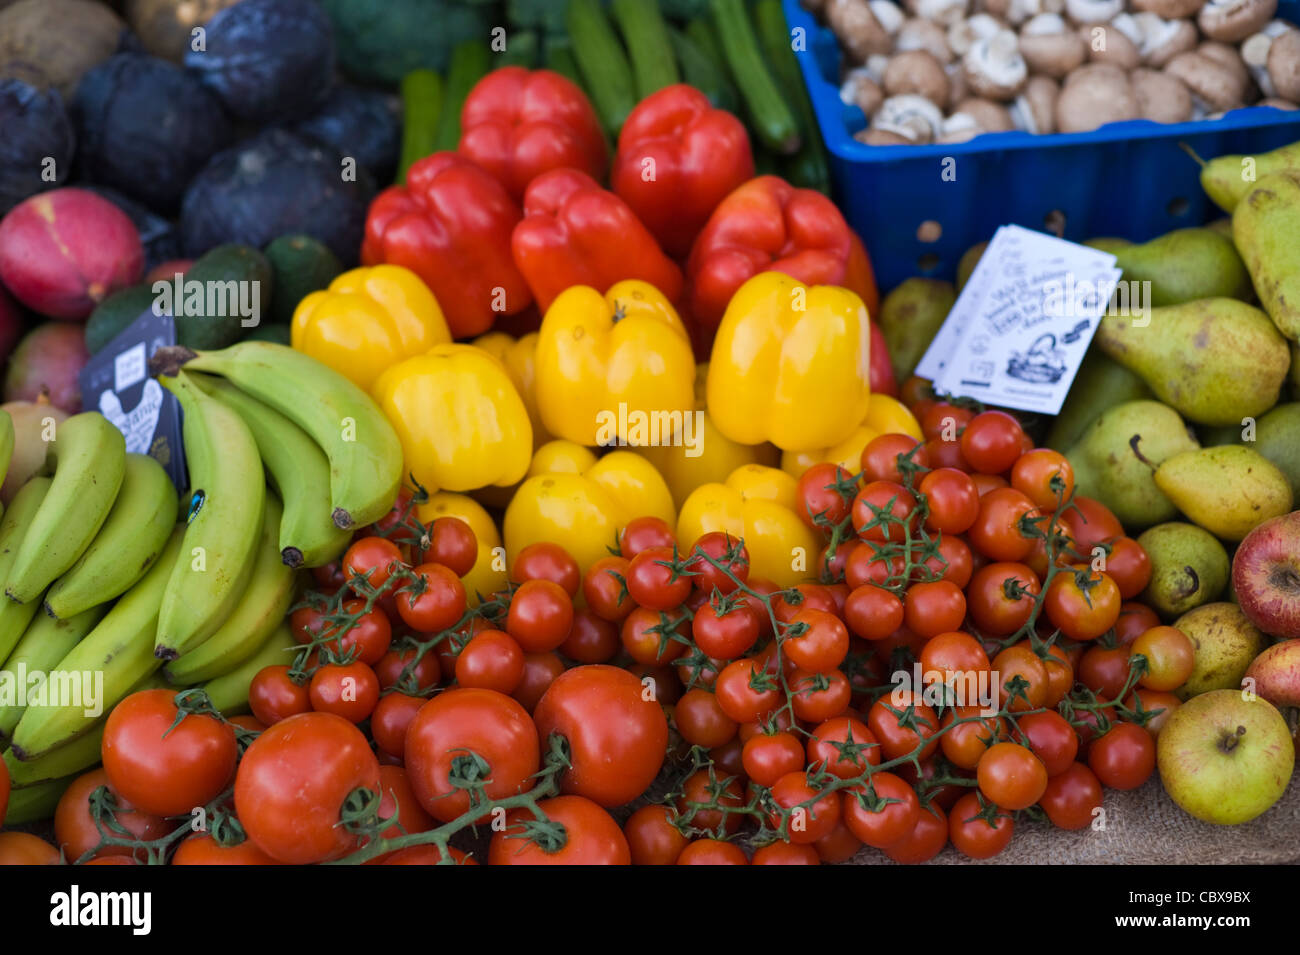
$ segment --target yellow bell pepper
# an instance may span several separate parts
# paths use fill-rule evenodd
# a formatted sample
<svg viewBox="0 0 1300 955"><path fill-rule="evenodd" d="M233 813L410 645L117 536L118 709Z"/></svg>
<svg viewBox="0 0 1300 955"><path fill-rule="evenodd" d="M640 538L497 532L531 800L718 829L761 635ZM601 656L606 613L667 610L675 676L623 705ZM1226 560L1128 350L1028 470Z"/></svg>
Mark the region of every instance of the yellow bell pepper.
<svg viewBox="0 0 1300 955"><path fill-rule="evenodd" d="M800 518L797 509L797 480L783 470L749 463L737 469L722 483L710 483L697 488L682 506L677 525L677 536L683 551L704 533L722 531L743 539L749 554L753 574L770 580L783 588L815 579L821 543Z"/></svg>
<svg viewBox="0 0 1300 955"><path fill-rule="evenodd" d="M442 310L432 292L414 272L393 264L353 269L336 277L327 289L308 294L297 306L291 322L291 345L315 358L368 391L383 371L404 359L423 354L436 345L452 341Z"/></svg>
<svg viewBox="0 0 1300 955"><path fill-rule="evenodd" d="M534 454L527 472L528 477L544 474L564 473L569 474L582 474L596 465L599 459L593 451L582 445L562 439L554 439L542 445Z"/></svg>
<svg viewBox="0 0 1300 955"><path fill-rule="evenodd" d="M707 410L721 433L745 445L770 441L784 450L809 450L833 446L848 438L868 411L870 330L866 308L857 294L839 287L806 285L777 271L759 273L742 285L733 296L717 330L707 380Z"/></svg>
<svg viewBox="0 0 1300 955"><path fill-rule="evenodd" d="M683 420L693 407L694 360L688 333L670 302L656 288L646 282L632 280L616 283L603 296L590 286L574 286L561 293L547 311L540 330L536 356L537 402L545 429L553 435L588 446L602 445L664 443L678 439Z"/></svg>
<svg viewBox="0 0 1300 955"><path fill-rule="evenodd" d="M700 363L697 367L695 386L697 419L693 429L693 441L670 445L659 445L632 449L652 463L668 483L675 504L679 509L693 490L704 484L723 481L740 466L751 463L776 466L781 452L772 444L746 445L733 441L720 432L705 409L705 384L709 363Z"/></svg>
<svg viewBox="0 0 1300 955"><path fill-rule="evenodd" d="M397 432L402 444L407 469L425 488L466 491L491 485L510 485L524 477L531 456L532 434L526 408L503 365L487 351L466 344L443 344L425 354L405 360L384 372L374 385L373 394Z"/></svg>
<svg viewBox="0 0 1300 955"><path fill-rule="evenodd" d="M517 339L504 332L491 332L473 340L472 344L493 354L505 367L526 407L533 428L534 446L539 447L552 438L543 425L537 402L536 357L539 336L537 332L531 332Z"/></svg>
<svg viewBox="0 0 1300 955"><path fill-rule="evenodd" d="M474 533L477 541L477 556L473 567L462 579L470 607L480 604L479 595L485 598L506 588L507 578L505 553L497 527L488 512L478 503L466 495L449 492L438 492L430 495L429 501L417 507L417 517L426 525L441 517L456 517L466 522Z"/></svg>
<svg viewBox="0 0 1300 955"><path fill-rule="evenodd" d="M908 408L892 396L874 392L870 397L868 412L860 424L847 439L832 447L808 451L784 451L781 456L781 467L797 478L814 463L833 462L856 474L861 468L861 451L875 438L884 434L906 434L919 441L924 440L920 426Z"/></svg>
<svg viewBox="0 0 1300 955"><path fill-rule="evenodd" d="M508 560L513 561L519 551L533 542L550 541L565 547L583 570L608 553L607 548L615 544L617 534L632 518L657 515L671 526L677 521L670 492L663 478L646 460L629 451L612 451L581 472L572 470L534 474L520 486L505 513L503 529ZM561 467L572 467L574 459L556 455Z"/></svg>

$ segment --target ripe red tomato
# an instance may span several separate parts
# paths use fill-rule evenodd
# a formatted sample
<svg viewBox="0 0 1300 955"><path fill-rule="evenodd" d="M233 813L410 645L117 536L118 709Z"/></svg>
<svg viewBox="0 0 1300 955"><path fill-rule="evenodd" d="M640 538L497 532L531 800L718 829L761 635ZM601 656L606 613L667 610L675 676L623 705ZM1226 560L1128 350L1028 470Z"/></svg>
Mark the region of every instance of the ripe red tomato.
<svg viewBox="0 0 1300 955"><path fill-rule="evenodd" d="M564 655L578 663L606 663L616 655L621 645L618 627L612 622L597 615L588 608L576 609L569 634L559 648Z"/></svg>
<svg viewBox="0 0 1300 955"><path fill-rule="evenodd" d="M184 839L178 846L170 861L170 865L279 865L277 861L262 851L249 838L233 846L221 846L210 833L197 833Z"/></svg>
<svg viewBox="0 0 1300 955"><path fill-rule="evenodd" d="M926 440L941 440L947 442L958 442L961 430L975 417L975 412L967 408L944 401L937 401L922 408L918 420Z"/></svg>
<svg viewBox="0 0 1300 955"><path fill-rule="evenodd" d="M974 470L984 473L998 475L1010 470L1022 454L1026 438L1024 431L1017 420L1004 412L992 410L982 412L971 419L962 432L961 443L962 454Z"/></svg>
<svg viewBox="0 0 1300 955"><path fill-rule="evenodd" d="M612 555L600 559L590 566L583 577L583 595L590 610L605 620L617 623L623 620L634 608L635 604L626 588L626 577L629 561L626 557Z"/></svg>
<svg viewBox="0 0 1300 955"><path fill-rule="evenodd" d="M783 776L803 768L805 761L804 747L797 737L790 732L782 731L769 734L758 732L743 743L742 760L745 773L752 782L769 787Z"/></svg>
<svg viewBox="0 0 1300 955"><path fill-rule="evenodd" d="M1138 596L1149 584L1152 574L1152 566L1148 555L1137 541L1127 536L1123 536L1111 541L1111 552L1105 561L1105 571L1115 582L1123 599L1130 600Z"/></svg>
<svg viewBox="0 0 1300 955"><path fill-rule="evenodd" d="M1031 750L1042 762L1050 778L1065 772L1074 762L1078 751L1079 741L1074 729L1066 719L1053 709L1021 716L1017 719L1018 737L1026 742Z"/></svg>
<svg viewBox="0 0 1300 955"><path fill-rule="evenodd" d="M833 527L839 524L849 514L852 497L846 498L840 489L844 488L852 495L853 476L844 468L832 463L818 463L806 469L800 477L796 490L797 511L805 525L825 537L829 537Z"/></svg>
<svg viewBox="0 0 1300 955"><path fill-rule="evenodd" d="M740 828L741 816L737 813L723 811L743 806L742 785L738 779L717 775L716 768L711 778L709 769L700 769L688 776L681 785L681 791L675 801L675 809L679 822L695 832L722 833L728 834L736 832Z"/></svg>
<svg viewBox="0 0 1300 955"><path fill-rule="evenodd" d="M790 842L778 841L756 849L751 860L751 865L821 865L821 860L816 848L812 845L795 844Z"/></svg>
<svg viewBox="0 0 1300 955"><path fill-rule="evenodd" d="M463 577L471 571L477 561L478 551L477 538L468 523L454 516L444 516L436 519L426 527L429 543L421 558L423 562L440 564L447 567L459 577Z"/></svg>
<svg viewBox="0 0 1300 955"><path fill-rule="evenodd" d="M491 798L503 798L530 790L540 763L538 734L533 720L517 701L495 690L466 688L448 690L426 702L409 724L405 744L405 762L413 790L426 811L442 822L450 822L470 809L468 792L454 784L452 774L488 779L484 788ZM475 754L487 763L487 772L479 773L473 767L470 754Z"/></svg>
<svg viewBox="0 0 1300 955"><path fill-rule="evenodd" d="M376 744L381 751L393 757L402 758L404 753L406 733L410 723L427 700L394 691L381 697L371 715L371 732Z"/></svg>
<svg viewBox="0 0 1300 955"><path fill-rule="evenodd" d="M928 683L932 680L931 674L938 674L933 679L938 682L947 682L954 677L960 677L967 673L987 672L991 663L981 643L964 631L955 630L937 634L928 641L922 649L920 660L924 680Z"/></svg>
<svg viewBox="0 0 1300 955"><path fill-rule="evenodd" d="M388 854L380 864L387 865L419 865L424 866L441 864L443 857L441 850L435 845L417 845ZM455 865L478 865L477 860L458 849L449 846L448 855Z"/></svg>
<svg viewBox="0 0 1300 955"><path fill-rule="evenodd" d="M267 727L289 717L311 711L311 703L308 686L294 681L289 676L291 668L287 665L270 665L259 671L252 679L249 690L249 707L255 717Z"/></svg>
<svg viewBox="0 0 1300 955"><path fill-rule="evenodd" d="M840 821L830 833L813 844L821 861L827 864L836 864L848 861L862 848L862 843L847 826L844 820L844 811L842 807Z"/></svg>
<svg viewBox="0 0 1300 955"><path fill-rule="evenodd" d="M221 793L234 774L238 752L235 731L210 715L188 714L182 718L174 702L175 692L166 688L132 693L115 706L105 724L102 748L103 765L114 790L145 813L161 816L183 815L205 805Z"/></svg>
<svg viewBox="0 0 1300 955"><path fill-rule="evenodd" d="M979 787L985 797L1000 807L1011 811L1024 809L1038 801L1047 785L1048 775L1043 762L1026 747L1010 742L999 742L989 748L978 763L977 776Z"/></svg>
<svg viewBox="0 0 1300 955"><path fill-rule="evenodd" d="M1172 693L1138 687L1125 701L1126 706L1136 711L1140 702L1143 710L1153 714L1143 726L1155 739L1169 718L1182 702L1177 696Z"/></svg>
<svg viewBox="0 0 1300 955"><path fill-rule="evenodd" d="M903 485L889 481L874 481L865 485L858 493L853 502L852 513L853 526L862 540L880 542L904 542L916 526L916 498Z"/></svg>
<svg viewBox="0 0 1300 955"><path fill-rule="evenodd" d="M329 630L323 643L319 644L340 656L355 654L354 659L372 665L378 662L389 649L392 637L391 622L385 613L377 606L365 612L365 600L356 599L344 601L341 610L347 614L357 616L356 621L339 636L337 627ZM304 621L302 634L306 635L318 625L319 620ZM299 637L299 642L308 643L312 640L304 640Z"/></svg>
<svg viewBox="0 0 1300 955"><path fill-rule="evenodd" d="M641 551L650 547L666 547L671 550L676 541L675 532L663 519L651 516L637 517L628 523L619 536L619 545L622 556L630 561Z"/></svg>
<svg viewBox="0 0 1300 955"><path fill-rule="evenodd" d="M563 587L549 580L531 580L522 584L512 596L505 629L519 644L526 653L540 653L558 648L568 636L572 625L574 612L572 600Z"/></svg>
<svg viewBox="0 0 1300 955"><path fill-rule="evenodd" d="M435 827L434 819L424 811L411 787L406 770L400 766L382 765L380 771L381 799L378 812L381 819L392 819L392 824L381 833L383 838L394 839L406 834L425 832ZM395 853L386 853L366 861L367 865L381 864Z"/></svg>
<svg viewBox="0 0 1300 955"><path fill-rule="evenodd" d="M315 672L309 684L309 696L313 710L335 714L355 724L363 721L371 715L378 701L380 689L378 680L373 670L363 663L355 662L347 665L323 665Z"/></svg>
<svg viewBox="0 0 1300 955"><path fill-rule="evenodd" d="M719 706L713 693L701 688L688 689L675 705L674 716L678 731L687 743L711 749L723 745L736 736L738 723L725 714Z"/></svg>
<svg viewBox="0 0 1300 955"><path fill-rule="evenodd" d="M967 539L974 549L995 561L1012 562L1023 560L1032 550L1034 538L1023 534L1020 524L1021 520L1035 513L1034 505L1028 497L1014 488L1001 488L989 492L980 499L980 509L976 520L967 531Z"/></svg>
<svg viewBox="0 0 1300 955"><path fill-rule="evenodd" d="M365 578L370 586L380 590L388 581L395 566L399 567L403 565L402 554L396 544L382 537L371 536L358 539L347 550L343 559L343 570L347 580L357 575Z"/></svg>
<svg viewBox="0 0 1300 955"><path fill-rule="evenodd" d="M796 717L801 720L820 723L846 712L851 702L852 690L844 673L837 669L825 672L818 672L795 668L789 675L792 708Z"/></svg>
<svg viewBox="0 0 1300 955"><path fill-rule="evenodd" d="M880 745L886 760L893 760L910 754L926 741L917 756L923 760L929 758L939 746L939 739L931 739L939 729L939 720L933 709L909 692L897 691L878 698L868 711L866 723Z"/></svg>
<svg viewBox="0 0 1300 955"><path fill-rule="evenodd" d="M673 865L689 841L672 822L673 812L670 807L660 804L652 804L641 807L628 818L623 827L623 832L629 846L632 865Z"/></svg>
<svg viewBox="0 0 1300 955"><path fill-rule="evenodd" d="M891 772L877 772L872 774L869 784L845 790L842 812L846 824L855 837L865 844L882 849L898 844L913 831L920 814L919 802L915 792L903 779Z"/></svg>
<svg viewBox="0 0 1300 955"><path fill-rule="evenodd" d="M1120 645L1129 646L1144 632L1161 624L1160 620L1154 610L1144 604L1129 602L1121 604L1121 609L1115 625L1116 640Z"/></svg>
<svg viewBox="0 0 1300 955"><path fill-rule="evenodd" d="M928 861L938 855L947 844L949 831L948 819L942 808L932 801L929 805L922 807L912 830L903 840L884 849L885 855L893 861L902 864L918 864Z"/></svg>
<svg viewBox="0 0 1300 955"><path fill-rule="evenodd" d="M898 457L913 452L910 459L913 464L923 469L933 466L925 449L910 435L894 433L881 435L873 439L864 448L859 459L864 482L887 481L904 484L903 475L899 467Z"/></svg>
<svg viewBox="0 0 1300 955"><path fill-rule="evenodd" d="M382 689L397 688L405 692L415 693L436 685L441 677L441 669L436 651L427 652L412 668L410 673L403 677L403 672L413 661L418 651L414 649L398 650L390 650L375 664L374 669ZM442 645L448 644L451 640L444 640Z"/></svg>
<svg viewBox="0 0 1300 955"><path fill-rule="evenodd" d="M979 706L964 706L946 709L941 724L946 730L940 738L940 746L944 755L953 765L965 770L975 770L988 749L1004 737L1003 719L995 716L983 716Z"/></svg>
<svg viewBox="0 0 1300 955"><path fill-rule="evenodd" d="M934 544L938 554L926 558L923 565L929 573L930 577L949 581L964 590L970 581L974 568L971 550L964 540L956 536L944 535Z"/></svg>
<svg viewBox="0 0 1300 955"><path fill-rule="evenodd" d="M1087 558L1096 545L1123 536L1124 530L1116 516L1102 502L1077 494L1073 502L1074 507L1061 515L1061 522L1075 543L1076 551Z"/></svg>
<svg viewBox="0 0 1300 955"><path fill-rule="evenodd" d="M550 580L563 588L571 598L576 596L582 577L577 561L560 545L550 542L535 542L524 547L515 558L510 574L510 579L518 584L531 580Z"/></svg>
<svg viewBox="0 0 1300 955"><path fill-rule="evenodd" d="M507 634L498 630L484 630L475 635L457 657L455 671L456 679L460 686L490 689L508 695L517 687L523 675L524 663L523 651L515 640Z"/></svg>
<svg viewBox="0 0 1300 955"><path fill-rule="evenodd" d="M396 599L397 610L403 621L414 630L423 633L439 633L457 624L465 613L467 606L464 586L458 576L449 568L440 564L426 563L415 568L414 572L419 579L398 592Z"/></svg>
<svg viewBox="0 0 1300 955"><path fill-rule="evenodd" d="M1101 701L1110 702L1118 699L1130 674L1130 648L1123 646L1109 648L1099 645L1088 647L1081 660L1078 670L1078 679L1096 694Z"/></svg>
<svg viewBox="0 0 1300 955"><path fill-rule="evenodd" d="M1049 679L1046 667L1042 660L1025 642L1007 648L998 653L992 661L992 671L999 675L999 704L1014 711L1037 709L1044 705L1049 689ZM1011 700L1008 687L1017 677L1027 685L1019 687L1019 693Z"/></svg>
<svg viewBox="0 0 1300 955"><path fill-rule="evenodd" d="M618 824L601 806L581 796L565 795L539 801L538 807L551 823L559 823L559 829L539 826L529 810L517 809L507 814L507 827L493 835L489 848L489 865L630 865L632 860L628 842Z"/></svg>
<svg viewBox="0 0 1300 955"><path fill-rule="evenodd" d="M100 843L101 837L91 813L89 798L99 787L107 787L116 800L115 821L138 841L158 840L172 830L173 826L162 817L140 811L112 789L106 771L101 768L87 772L75 779L59 800L54 815L54 836L68 862L75 862ZM96 852L94 858L124 856L145 861L145 852L126 846L106 846ZM108 820L105 816L101 821L107 828Z"/></svg>
<svg viewBox="0 0 1300 955"><path fill-rule="evenodd" d="M766 672L763 664L751 657L730 662L720 673L715 684L715 691L720 707L733 719L740 723L752 722L777 707L780 701L780 684L774 675Z"/></svg>
<svg viewBox="0 0 1300 955"><path fill-rule="evenodd" d="M1052 578L1044 600L1044 609L1051 623L1070 639L1081 642L1096 639L1111 629L1118 618L1122 601L1119 590L1114 581L1106 573L1083 571L1062 571Z"/></svg>
<svg viewBox="0 0 1300 955"><path fill-rule="evenodd" d="M622 646L636 663L648 665L667 664L681 656L689 648L684 636L687 623L684 617L673 627L670 615L645 607L638 607L624 620L620 633Z"/></svg>
<svg viewBox="0 0 1300 955"><path fill-rule="evenodd" d="M30 833L12 830L0 832L0 866L12 866L59 865L63 862L57 848L44 840Z"/></svg>
<svg viewBox="0 0 1300 955"><path fill-rule="evenodd" d="M859 776L870 766L880 765L881 759L881 747L867 725L853 716L838 716L823 722L811 732L807 745L807 761L810 769L818 769L841 778L851 778Z"/></svg>
<svg viewBox="0 0 1300 955"><path fill-rule="evenodd" d="M905 626L919 637L929 638L941 633L959 630L965 621L967 606L966 598L961 589L950 581L941 580L911 584L904 596Z"/></svg>
<svg viewBox="0 0 1300 955"><path fill-rule="evenodd" d="M524 659L524 674L519 684L511 695L532 714L540 700L553 681L565 671L565 664L554 651L541 653L526 653Z"/></svg>
<svg viewBox="0 0 1300 955"><path fill-rule="evenodd" d="M926 441L923 446L923 452L929 462L930 466L935 468L947 467L969 472L973 469L962 454L960 440L945 440L941 438L934 438Z"/></svg>
<svg viewBox="0 0 1300 955"><path fill-rule="evenodd" d="M1095 810L1101 807L1103 802L1102 787L1097 777L1089 767L1081 763L1071 762L1065 770L1049 779L1048 784L1039 803L1053 824L1059 828L1067 830L1078 830L1088 827L1095 817Z"/></svg>
<svg viewBox="0 0 1300 955"><path fill-rule="evenodd" d="M686 846L677 858L676 865L749 865L748 860L741 849L733 843L708 838L694 840Z"/></svg>
<svg viewBox="0 0 1300 955"><path fill-rule="evenodd" d="M1148 669L1139 677L1138 684L1147 689L1166 692L1177 689L1191 676L1195 668L1195 648L1192 642L1181 630L1166 626L1158 626L1148 630L1138 637L1131 646L1132 654L1144 656Z"/></svg>
<svg viewBox="0 0 1300 955"><path fill-rule="evenodd" d="M849 646L849 634L842 621L835 614L815 609L802 609L792 617L789 628L784 632L783 650L796 665L805 669L822 672L834 669L846 658Z"/></svg>
<svg viewBox="0 0 1300 955"><path fill-rule="evenodd" d="M810 785L805 772L797 771L782 776L770 789L770 798L779 809L770 812L768 822L774 828L778 828L784 818L789 817L787 836L790 842L797 844L811 844L831 832L840 817L841 801L838 791L822 792Z"/></svg>
<svg viewBox="0 0 1300 955"><path fill-rule="evenodd" d="M1131 723L1120 723L1115 725L1105 734L1091 743L1088 753L1088 764L1103 785L1117 790L1131 790L1139 787L1150 777L1155 768L1156 758L1156 746L1152 735L1138 725Z"/></svg>
<svg viewBox="0 0 1300 955"><path fill-rule="evenodd" d="M359 837L340 824L340 811L349 795L361 787L379 793L380 783L379 764L364 735L353 724L330 713L306 713L288 718L266 729L245 751L237 772L234 795L236 812L249 838L264 852L282 863L307 864L336 859L357 848Z"/></svg>
<svg viewBox="0 0 1300 955"><path fill-rule="evenodd" d="M657 700L634 675L617 668L598 664L572 668L556 678L538 704L534 715L539 738L545 743L554 732L568 740L571 766L561 777L562 790L587 797L602 806L619 806L641 795L657 775L665 757L668 735L667 721Z"/></svg>
<svg viewBox="0 0 1300 955"><path fill-rule="evenodd" d="M844 567L845 583L852 589L868 584L883 586L897 582L902 576L906 565L899 554L892 557L877 556L875 545L864 541L856 543L850 550Z"/></svg>
<svg viewBox="0 0 1300 955"><path fill-rule="evenodd" d="M926 528L932 531L955 535L965 532L977 519L980 507L980 497L975 484L966 472L951 468L939 468L926 473L920 482L919 491L926 497L929 512L925 522Z"/></svg>
<svg viewBox="0 0 1300 955"><path fill-rule="evenodd" d="M972 792L961 797L949 812L949 838L956 849L969 858L984 859L995 856L1005 849L1012 837L1014 826L1012 816L999 812L992 823L979 814L981 810L978 795Z"/></svg>
<svg viewBox="0 0 1300 955"><path fill-rule="evenodd" d="M711 532L703 535L693 543L687 564L695 589L709 596L716 590L725 595L735 591L738 585L722 568L728 571L743 583L748 581L750 570L750 559L748 551L742 541L724 532ZM705 559L705 555L722 566L717 566Z"/></svg>
<svg viewBox="0 0 1300 955"><path fill-rule="evenodd" d="M903 622L905 613L903 601L891 592L872 584L864 584L851 591L845 603L844 614L845 622L855 635L867 640L881 640L896 632Z"/></svg>
<svg viewBox="0 0 1300 955"><path fill-rule="evenodd" d="M692 578L688 575L675 571L673 566L679 562L672 547L650 547L642 550L632 558L627 570L627 588L633 600L642 607L663 611L673 610L687 599L692 587Z"/></svg>
<svg viewBox="0 0 1300 955"><path fill-rule="evenodd" d="M695 615L692 621L692 635L700 651L713 659L730 660L740 657L757 642L761 629L758 617L747 603L734 607L720 615L713 604L705 604Z"/></svg>
<svg viewBox="0 0 1300 955"><path fill-rule="evenodd" d="M1011 486L1022 492L1039 508L1047 513L1055 512L1064 500L1068 499L1074 488L1074 471L1067 458L1059 452L1044 447L1022 454L1012 467Z"/></svg>

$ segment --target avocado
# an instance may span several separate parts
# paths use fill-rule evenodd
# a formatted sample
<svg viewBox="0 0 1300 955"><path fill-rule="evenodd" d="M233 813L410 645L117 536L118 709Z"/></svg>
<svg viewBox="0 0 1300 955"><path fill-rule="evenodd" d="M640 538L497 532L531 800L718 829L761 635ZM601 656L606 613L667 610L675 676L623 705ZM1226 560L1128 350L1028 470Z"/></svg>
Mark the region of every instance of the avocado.
<svg viewBox="0 0 1300 955"><path fill-rule="evenodd" d="M271 323L288 325L299 302L308 294L326 288L343 270L341 263L329 248L315 238L299 234L281 236L267 245L264 251L273 273L274 294L267 316Z"/></svg>
<svg viewBox="0 0 1300 955"><path fill-rule="evenodd" d="M118 290L109 295L96 307L87 320L84 329L86 348L91 355L97 353L141 315L152 307L155 296L149 283L142 282Z"/></svg>
<svg viewBox="0 0 1300 955"><path fill-rule="evenodd" d="M254 325L244 322L264 322L268 313L274 286L272 268L267 258L254 248L232 244L216 246L198 259L185 274L179 300L173 290L167 294L175 320L178 342L193 349L208 350L223 348L243 338Z"/></svg>

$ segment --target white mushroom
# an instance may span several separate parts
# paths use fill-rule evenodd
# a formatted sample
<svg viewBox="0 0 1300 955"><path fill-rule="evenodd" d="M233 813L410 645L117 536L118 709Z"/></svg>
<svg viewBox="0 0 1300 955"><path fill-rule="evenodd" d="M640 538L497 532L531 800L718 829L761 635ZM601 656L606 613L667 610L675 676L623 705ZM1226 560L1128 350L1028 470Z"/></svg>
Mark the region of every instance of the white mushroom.
<svg viewBox="0 0 1300 955"><path fill-rule="evenodd" d="M1133 71L1130 78L1137 102L1139 116L1160 123L1177 123L1189 120L1192 114L1192 96L1185 84L1169 73L1144 68Z"/></svg>
<svg viewBox="0 0 1300 955"><path fill-rule="evenodd" d="M1243 105L1248 84L1239 72L1198 51L1182 53L1172 59L1165 67L1165 71L1183 81L1195 97L1203 103L1209 111L1214 112L1229 110Z"/></svg>
<svg viewBox="0 0 1300 955"><path fill-rule="evenodd" d="M1289 30L1273 40L1268 53L1267 62L1267 74L1276 96L1293 102L1300 101L1300 31Z"/></svg>
<svg viewBox="0 0 1300 955"><path fill-rule="evenodd" d="M1082 38L1068 27L1064 19L1055 13L1043 13L1032 18L1022 26L1019 37L1019 50L1031 74L1040 74L1060 79L1081 65L1088 54Z"/></svg>
<svg viewBox="0 0 1300 955"><path fill-rule="evenodd" d="M1157 68L1162 67L1174 57L1195 47L1198 40L1197 28L1188 20L1165 20L1154 13L1138 13L1133 18L1142 31L1142 41L1139 47L1141 62L1145 65Z"/></svg>
<svg viewBox="0 0 1300 955"><path fill-rule="evenodd" d="M1288 111L1295 110L1300 107L1294 102L1276 97L1270 97L1259 102L1256 105L1276 108Z"/></svg>
<svg viewBox="0 0 1300 955"><path fill-rule="evenodd" d="M1277 0L1209 0L1199 13L1197 23L1203 33L1210 39L1231 43L1240 41L1263 28L1273 17L1277 9Z"/></svg>
<svg viewBox="0 0 1300 955"><path fill-rule="evenodd" d="M968 0L907 0L907 9L914 16L929 19L944 26L949 26L960 21L965 18L968 10Z"/></svg>
<svg viewBox="0 0 1300 955"><path fill-rule="evenodd" d="M872 127L855 133L854 139L869 145L883 146L888 145L916 145L916 140L908 136L905 131L901 131L876 127Z"/></svg>
<svg viewBox="0 0 1300 955"><path fill-rule="evenodd" d="M862 63L873 53L887 54L892 48L891 38L872 11L868 0L828 0L825 12L827 21L843 47L855 63Z"/></svg>
<svg viewBox="0 0 1300 955"><path fill-rule="evenodd" d="M984 132L979 126L975 118L967 113L955 113L944 119L939 134L935 141L942 144L947 144L964 142Z"/></svg>
<svg viewBox="0 0 1300 955"><path fill-rule="evenodd" d="M1034 134L1049 134L1055 132L1055 105L1060 93L1059 83L1047 76L1034 76L1029 79L1023 91L1010 108L1010 114L1015 128Z"/></svg>
<svg viewBox="0 0 1300 955"><path fill-rule="evenodd" d="M1044 13L1062 13L1065 9L1065 0L983 0L978 7L1014 26L1018 26L1035 16Z"/></svg>
<svg viewBox="0 0 1300 955"><path fill-rule="evenodd" d="M884 95L880 86L865 69L858 68L849 72L840 88L840 98L845 104L858 106L868 118L872 116L883 101Z"/></svg>
<svg viewBox="0 0 1300 955"><path fill-rule="evenodd" d="M953 111L953 115L961 114L973 117L980 129L985 132L1000 132L1013 130L1015 126L1010 112L1003 104L979 97L970 97L957 104Z"/></svg>
<svg viewBox="0 0 1300 955"><path fill-rule="evenodd" d="M1150 12L1166 19L1175 19L1193 17L1200 11L1206 0L1132 0L1131 5L1134 11L1141 12Z"/></svg>
<svg viewBox="0 0 1300 955"><path fill-rule="evenodd" d="M1251 87L1252 80L1248 69L1236 47L1215 41L1205 41L1198 46L1197 51L1232 72L1243 89L1243 102L1249 99L1253 99Z"/></svg>
<svg viewBox="0 0 1300 955"><path fill-rule="evenodd" d="M968 87L975 95L998 101L1007 101L1013 99L1023 86L1028 76L1028 68L1018 49L1018 37L1009 30L1002 30L991 37L977 41L967 52L963 58L963 73Z"/></svg>
<svg viewBox="0 0 1300 955"><path fill-rule="evenodd" d="M1260 31L1247 38L1240 45L1241 56L1255 83L1266 97L1275 95L1276 91L1267 67L1269 52L1274 40L1286 33L1294 30L1293 25L1281 20L1273 20Z"/></svg>
<svg viewBox="0 0 1300 955"><path fill-rule="evenodd" d="M963 100L967 98L968 92L962 65L960 61L955 61L944 66L949 80L949 94L948 107L952 109Z"/></svg>
<svg viewBox="0 0 1300 955"><path fill-rule="evenodd" d="M1124 0L1066 0L1066 11L1070 19L1077 24L1107 23L1124 11Z"/></svg>
<svg viewBox="0 0 1300 955"><path fill-rule="evenodd" d="M922 96L907 94L886 99L873 117L871 126L909 136L915 143L929 143L937 135L944 116L938 106Z"/></svg>
<svg viewBox="0 0 1300 955"><path fill-rule="evenodd" d="M926 50L914 50L896 54L891 60L885 72L883 85L886 96L891 97L916 93L942 108L948 101L950 85L942 63Z"/></svg>
<svg viewBox="0 0 1300 955"><path fill-rule="evenodd" d="M1069 77L1056 103L1055 116L1057 129L1061 132L1089 131L1107 123L1137 118L1137 102L1127 75L1116 66L1100 63L1083 65Z"/></svg>
<svg viewBox="0 0 1300 955"><path fill-rule="evenodd" d="M1110 63L1128 72L1139 64L1138 44L1141 35L1129 14L1122 14L1108 24L1083 25L1078 28L1078 34L1083 41L1090 62ZM1130 34L1130 29L1139 38L1135 41Z"/></svg>
<svg viewBox="0 0 1300 955"><path fill-rule="evenodd" d="M874 54L867 58L863 66L868 74L878 83L883 83L883 78L891 57L885 54Z"/></svg>
<svg viewBox="0 0 1300 955"><path fill-rule="evenodd" d="M980 13L950 26L947 35L947 42L954 55L962 58L977 41L991 37L1006 27L1003 22L986 13Z"/></svg>
<svg viewBox="0 0 1300 955"><path fill-rule="evenodd" d="M946 32L942 27L932 21L920 18L911 18L904 22L895 36L895 49L898 53L914 50L926 50L942 63L946 64L952 60L953 53L948 43Z"/></svg>
<svg viewBox="0 0 1300 955"><path fill-rule="evenodd" d="M906 18L902 9L892 0L869 0L869 6L877 21L889 36L894 37Z"/></svg>

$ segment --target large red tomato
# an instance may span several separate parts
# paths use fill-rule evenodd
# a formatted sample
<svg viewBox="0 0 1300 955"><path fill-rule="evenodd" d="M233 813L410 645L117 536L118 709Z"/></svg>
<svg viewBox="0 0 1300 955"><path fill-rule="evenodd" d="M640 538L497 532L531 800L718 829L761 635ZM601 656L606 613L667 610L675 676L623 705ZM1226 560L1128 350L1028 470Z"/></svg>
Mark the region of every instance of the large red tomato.
<svg viewBox="0 0 1300 955"><path fill-rule="evenodd" d="M602 808L590 800L577 795L567 795L539 801L538 807L554 825L538 824L530 810L515 810L507 815L507 828L494 834L489 849L489 865L631 865L631 854L627 840L617 822Z"/></svg>

